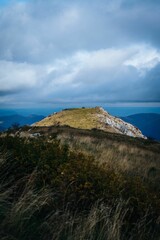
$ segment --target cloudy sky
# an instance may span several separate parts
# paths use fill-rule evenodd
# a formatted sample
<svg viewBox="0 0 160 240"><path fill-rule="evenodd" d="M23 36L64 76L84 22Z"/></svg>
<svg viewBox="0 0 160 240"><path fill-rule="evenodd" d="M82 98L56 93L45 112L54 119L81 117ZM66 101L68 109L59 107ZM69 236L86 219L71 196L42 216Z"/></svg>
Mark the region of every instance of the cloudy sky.
<svg viewBox="0 0 160 240"><path fill-rule="evenodd" d="M156 105L160 103L160 0L153 0L72 0L30 0L26 1L14 0L0 0L0 106L15 106L20 107L31 106L45 106L53 104L69 103L105 103L118 104L124 103L133 105L143 103Z"/></svg>

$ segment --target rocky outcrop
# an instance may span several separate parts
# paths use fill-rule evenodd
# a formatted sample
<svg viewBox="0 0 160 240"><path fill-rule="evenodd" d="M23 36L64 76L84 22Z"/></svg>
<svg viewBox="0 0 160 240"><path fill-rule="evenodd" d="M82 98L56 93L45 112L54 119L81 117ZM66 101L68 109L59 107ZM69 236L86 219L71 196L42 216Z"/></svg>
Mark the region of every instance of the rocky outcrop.
<svg viewBox="0 0 160 240"><path fill-rule="evenodd" d="M116 133L127 135L133 137L146 138L139 129L128 123L119 118L115 117L111 115L101 107L96 107L94 108L85 108L67 109L57 113L55 113L47 117L41 121L34 124L33 126L43 127L46 126L62 126L66 125L74 128L81 129L99 129L107 132Z"/></svg>
<svg viewBox="0 0 160 240"><path fill-rule="evenodd" d="M97 115L99 119L102 123L110 125L112 127L120 133L123 134L133 137L137 137L146 139L146 138L139 129L131 124L128 123L119 118L115 117L111 115L102 108L100 108L100 113L97 114Z"/></svg>

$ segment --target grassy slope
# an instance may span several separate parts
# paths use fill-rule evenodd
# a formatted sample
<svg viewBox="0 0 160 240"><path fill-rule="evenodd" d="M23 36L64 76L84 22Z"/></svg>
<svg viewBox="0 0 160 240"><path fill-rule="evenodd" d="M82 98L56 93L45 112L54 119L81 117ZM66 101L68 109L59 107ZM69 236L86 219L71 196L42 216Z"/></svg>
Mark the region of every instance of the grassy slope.
<svg viewBox="0 0 160 240"><path fill-rule="evenodd" d="M112 133L96 130L88 130L76 129L68 127L34 127L30 132L39 132L46 137L53 136L60 140L63 143L67 143L73 150L77 151L81 151L89 155L93 155L96 161L101 164L105 163L105 164L109 165L129 174L136 175L140 175L144 179L149 180L154 186L159 187L160 175L160 143L142 139L129 137L121 134Z"/></svg>
<svg viewBox="0 0 160 240"><path fill-rule="evenodd" d="M85 130L59 126L55 127L33 127L28 133L39 132L44 136L39 138L31 139L6 137L0 138L3 153L0 159L0 238L4 240L53 240L87 240L142 240L159 239L159 230L158 219L160 207L159 199L160 163L160 144L146 140L133 138L123 135L94 130ZM9 153L8 157L4 156L5 149ZM70 149L66 148L66 143L70 145ZM94 159L100 164L96 165Z"/></svg>
<svg viewBox="0 0 160 240"><path fill-rule="evenodd" d="M67 125L74 128L87 129L91 129L96 128L100 129L104 128L103 124L101 123L100 122L97 116L97 114L101 112L100 110L101 109L97 107L95 108L85 108L71 109L65 110L50 116L35 124L37 126L47 126L58 125L62 126L63 125ZM115 131L112 127L108 126L105 126L105 130L109 132L115 132Z"/></svg>
<svg viewBox="0 0 160 240"><path fill-rule="evenodd" d="M119 167L120 155L117 154L121 147L116 152L118 142L125 145L128 151L131 144L136 149L142 150L147 153L147 149L158 154L160 145L145 141L140 142L134 139L112 134L108 134L98 131L80 130L58 127L56 136L54 131L53 137L29 139L8 136L0 138L0 142L3 152L0 159L0 238L4 240L86 240L150 240L159 240L159 224L158 220L160 207L158 191L149 184L134 171L130 171L129 175L127 170ZM100 160L98 150L102 150L101 146L105 146L112 156L117 158L110 164L101 166L97 165L93 158L81 152L92 153L96 160ZM134 162L135 150L128 153L128 165ZM72 148L68 149L68 147L59 143L55 137L60 139L64 142L67 141ZM46 133L51 135L51 129L47 129ZM9 153L8 158L4 154L5 150ZM140 161L139 166L143 171L144 165L140 166ZM107 164L108 157L104 156ZM146 156L142 155L145 161Z"/></svg>

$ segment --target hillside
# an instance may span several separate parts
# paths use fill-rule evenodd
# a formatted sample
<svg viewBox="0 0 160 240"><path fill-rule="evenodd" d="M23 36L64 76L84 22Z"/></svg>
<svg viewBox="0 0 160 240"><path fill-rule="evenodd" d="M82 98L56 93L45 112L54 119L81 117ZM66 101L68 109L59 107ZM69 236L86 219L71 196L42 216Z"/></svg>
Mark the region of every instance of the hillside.
<svg viewBox="0 0 160 240"><path fill-rule="evenodd" d="M82 152L88 155L93 155L96 160L99 164L107 163L107 165L118 167L122 171L127 172L130 174L140 175L144 179L149 179L159 188L157 184L160 180L160 143L144 139L131 137L121 134L112 133L94 129L95 130L89 130L77 129L65 126L53 126L49 127L33 127L26 132L17 133L21 135L19 136L24 136L29 139L31 137L36 133L40 134L42 138L56 139L63 144L69 144L70 148L77 152ZM154 177L150 175L153 169L154 173Z"/></svg>
<svg viewBox="0 0 160 240"><path fill-rule="evenodd" d="M34 124L34 126L40 127L49 126L62 126L66 125L74 128L81 129L97 129L102 130L107 132L123 134L134 137L146 138L145 137L141 132L139 129L128 123L127 123L120 119L112 116L102 108L100 107L97 107L93 108L87 108L67 109L57 113L55 113L47 117L41 121Z"/></svg>
<svg viewBox="0 0 160 240"><path fill-rule="evenodd" d="M127 122L132 124L140 129L144 135L148 137L153 139L158 140L160 141L160 114L150 113L144 113L140 114L136 114L125 117L122 117L120 118Z"/></svg>
<svg viewBox="0 0 160 240"><path fill-rule="evenodd" d="M160 143L140 138L135 138L127 136L123 134L106 132L101 130L86 130L73 128L65 126L38 127L34 126L32 127L26 127L2 133L0 139L1 152L0 171L0 204L1 208L0 213L0 239L7 240L13 239L18 240L63 240L92 240L141 240L148 239L159 240L160 232L159 224L160 208L160 188L159 184L160 178Z"/></svg>
<svg viewBox="0 0 160 240"><path fill-rule="evenodd" d="M160 143L144 138L138 129L118 118L111 116L101 108L85 108L65 110L54 114L31 126L26 126L9 130L0 134L1 157L0 166L0 207L0 239L7 240L13 239L18 240L87 240L138 240L159 240L160 232L160 225L159 221L160 213Z"/></svg>

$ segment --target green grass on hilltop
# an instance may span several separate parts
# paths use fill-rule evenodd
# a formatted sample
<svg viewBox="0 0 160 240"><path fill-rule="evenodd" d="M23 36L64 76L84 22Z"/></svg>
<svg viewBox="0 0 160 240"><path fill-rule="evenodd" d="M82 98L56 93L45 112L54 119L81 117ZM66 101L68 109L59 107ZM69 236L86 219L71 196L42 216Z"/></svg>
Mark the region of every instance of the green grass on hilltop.
<svg viewBox="0 0 160 240"><path fill-rule="evenodd" d="M36 126L40 126L63 125L67 125L71 127L83 129L88 129L99 128L97 129L103 128L103 125L99 120L97 116L97 114L101 113L101 111L99 107L94 107L96 108L83 108L71 109L67 109L52 115L48 117L37 123L36 122ZM110 127L105 126L108 131L114 132L114 130Z"/></svg>

